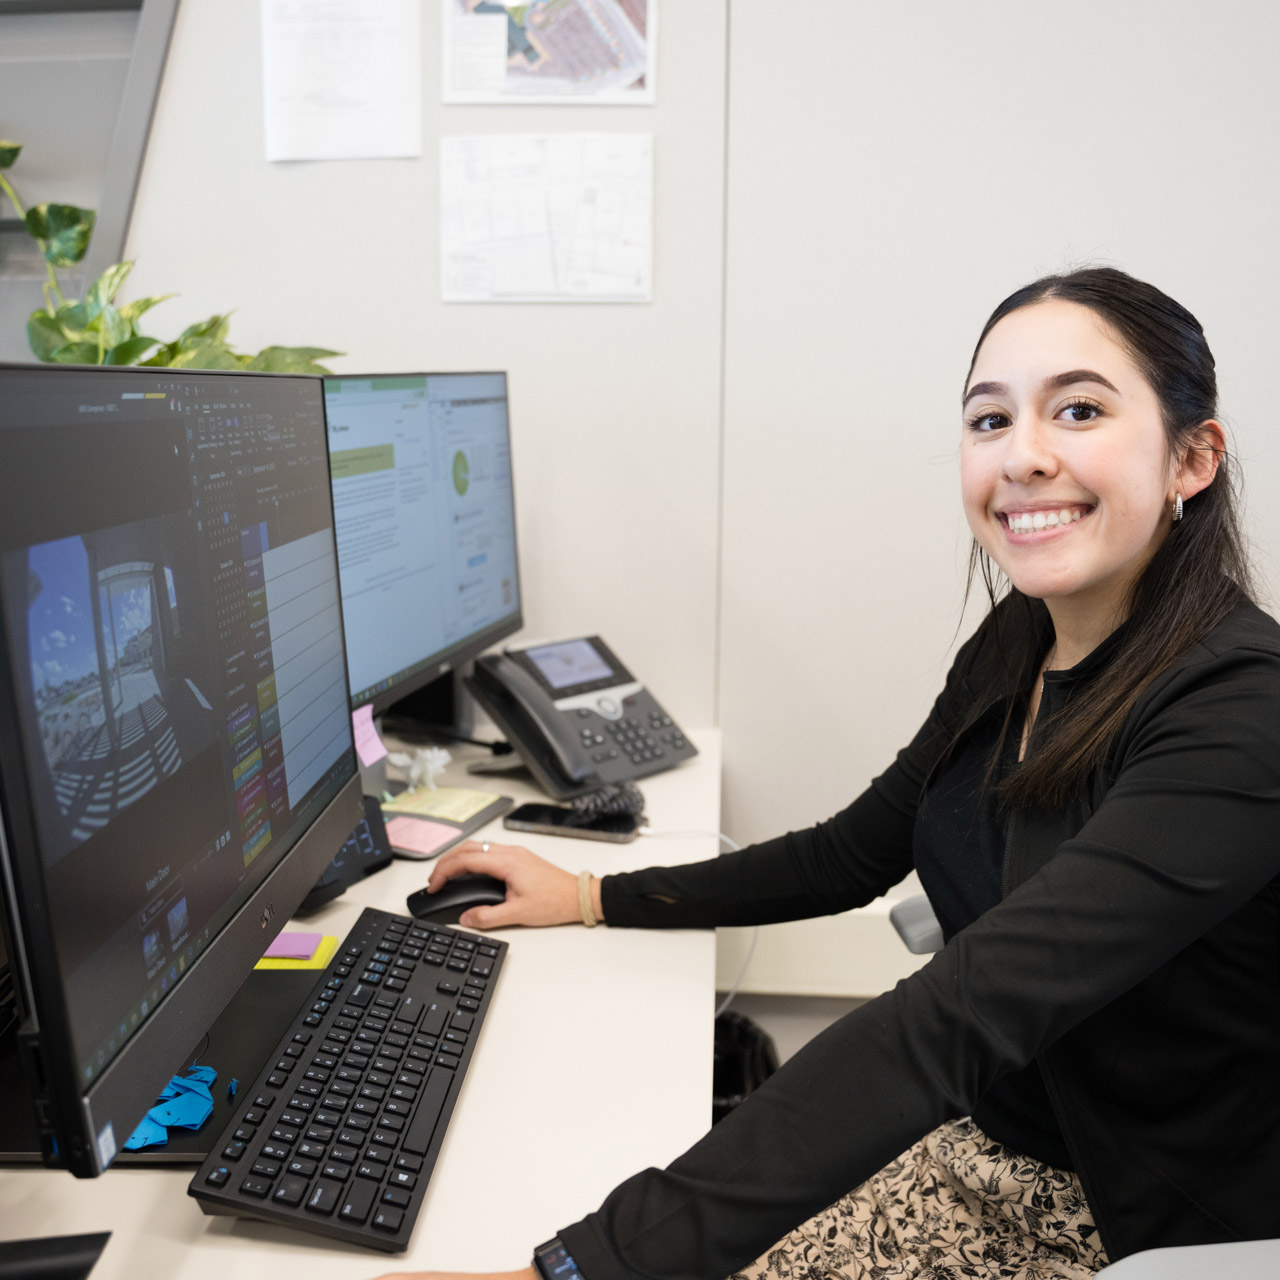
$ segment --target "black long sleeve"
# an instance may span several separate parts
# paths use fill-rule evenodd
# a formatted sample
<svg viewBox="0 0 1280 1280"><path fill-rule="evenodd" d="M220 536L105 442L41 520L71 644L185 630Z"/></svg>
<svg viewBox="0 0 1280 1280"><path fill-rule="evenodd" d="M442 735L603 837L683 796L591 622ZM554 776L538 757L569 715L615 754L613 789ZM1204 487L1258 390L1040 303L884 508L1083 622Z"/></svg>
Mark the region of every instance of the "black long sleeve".
<svg viewBox="0 0 1280 1280"><path fill-rule="evenodd" d="M926 722L896 760L848 807L820 825L703 862L673 867L658 867L604 877L601 889L605 921L612 926L661 928L734 926L771 923L833 914L868 904L899 882L912 870L912 837L924 785L965 714L973 641L962 649Z"/></svg>
<svg viewBox="0 0 1280 1280"><path fill-rule="evenodd" d="M994 1080L1026 1064L1091 1015L1130 990L1262 891L1280 868L1280 660L1275 653L1238 651L1205 655L1147 697L1121 735L1114 780L1093 814L1038 871L954 939L921 970L826 1030L667 1170L648 1169L616 1188L597 1212L559 1233L589 1280L715 1280L750 1262L782 1235L872 1175L938 1124L969 1112ZM847 871L844 853L866 845L850 831L865 797L835 820L845 834L747 852L726 880L708 869L669 881L680 892L704 883L721 895L711 911L689 904L684 924L789 918L769 907L764 896L774 882L785 892L787 913L812 904L831 909L823 889L834 889L840 910L901 864L902 842L891 855ZM735 881L752 897L747 910L735 911L728 902ZM895 806L873 786L872 816Z"/></svg>

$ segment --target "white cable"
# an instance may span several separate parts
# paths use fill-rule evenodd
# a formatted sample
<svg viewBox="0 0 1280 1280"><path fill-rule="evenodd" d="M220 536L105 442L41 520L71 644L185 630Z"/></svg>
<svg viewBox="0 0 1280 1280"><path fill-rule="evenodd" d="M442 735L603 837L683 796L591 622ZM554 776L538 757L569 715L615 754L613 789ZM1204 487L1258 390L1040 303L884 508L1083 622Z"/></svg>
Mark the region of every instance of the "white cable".
<svg viewBox="0 0 1280 1280"><path fill-rule="evenodd" d="M706 830L657 830L648 826L641 826L638 834L666 838L714 835L732 851L740 851L741 847L730 837L722 832L713 832ZM754 954L760 935L760 926L756 925L753 929L752 939L745 959L734 982L724 998L715 1011L716 1018L724 1013L738 993Z"/></svg>

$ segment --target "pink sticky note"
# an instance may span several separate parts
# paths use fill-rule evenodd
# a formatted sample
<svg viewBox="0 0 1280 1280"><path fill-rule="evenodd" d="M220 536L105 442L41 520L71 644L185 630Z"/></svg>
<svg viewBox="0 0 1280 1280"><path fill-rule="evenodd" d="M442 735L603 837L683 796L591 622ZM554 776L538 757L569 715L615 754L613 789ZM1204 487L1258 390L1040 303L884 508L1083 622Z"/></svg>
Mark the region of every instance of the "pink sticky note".
<svg viewBox="0 0 1280 1280"><path fill-rule="evenodd" d="M355 744L362 766L369 767L387 755L387 750L378 733L372 718L372 704L366 704L354 712L352 716Z"/></svg>
<svg viewBox="0 0 1280 1280"><path fill-rule="evenodd" d="M459 838L459 828L425 819L401 815L391 818L386 824L388 838L394 848L425 856L430 856Z"/></svg>
<svg viewBox="0 0 1280 1280"><path fill-rule="evenodd" d="M279 934L264 954L264 958L306 960L311 958L321 943L323 935L317 932L286 932Z"/></svg>

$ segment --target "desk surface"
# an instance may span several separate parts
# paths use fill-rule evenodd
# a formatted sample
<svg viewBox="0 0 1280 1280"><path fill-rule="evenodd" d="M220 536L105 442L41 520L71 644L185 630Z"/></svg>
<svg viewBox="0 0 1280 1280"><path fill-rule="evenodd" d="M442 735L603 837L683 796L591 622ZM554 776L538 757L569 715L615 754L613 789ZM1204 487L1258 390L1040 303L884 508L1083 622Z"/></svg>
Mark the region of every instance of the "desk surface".
<svg viewBox="0 0 1280 1280"><path fill-rule="evenodd" d="M652 932L571 927L500 931L510 951L408 1252L389 1256L247 1219L207 1218L185 1192L192 1170L116 1166L96 1181L44 1169L0 1168L0 1235L7 1239L106 1230L114 1232L92 1280L136 1280L136 1276L273 1280L281 1274L350 1280L398 1269L506 1270L528 1265L532 1247L596 1206L613 1185L645 1166L666 1164L707 1130L711 1111L715 942L712 931ZM496 822L481 837L525 844L565 868L603 873L654 864L692 861L715 855L715 836L644 837L626 846L504 831ZM717 730L690 733L702 755L685 766L642 783L655 829L716 831L719 823L720 739ZM343 935L366 904L403 912L406 895L424 885L431 864L397 861L304 921L307 929ZM523 799L540 798L527 782L470 779L452 767L442 784L478 785Z"/></svg>

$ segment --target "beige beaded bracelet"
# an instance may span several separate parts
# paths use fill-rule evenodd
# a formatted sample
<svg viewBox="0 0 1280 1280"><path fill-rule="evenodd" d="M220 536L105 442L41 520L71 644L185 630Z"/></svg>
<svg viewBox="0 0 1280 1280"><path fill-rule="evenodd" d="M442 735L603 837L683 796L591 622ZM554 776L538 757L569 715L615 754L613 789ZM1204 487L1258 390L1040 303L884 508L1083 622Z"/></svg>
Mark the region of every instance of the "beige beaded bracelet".
<svg viewBox="0 0 1280 1280"><path fill-rule="evenodd" d="M591 885L592 875L591 871L583 870L578 877L578 902L583 924L589 928L593 928L599 923L594 913L591 898Z"/></svg>

